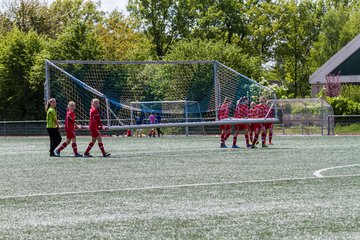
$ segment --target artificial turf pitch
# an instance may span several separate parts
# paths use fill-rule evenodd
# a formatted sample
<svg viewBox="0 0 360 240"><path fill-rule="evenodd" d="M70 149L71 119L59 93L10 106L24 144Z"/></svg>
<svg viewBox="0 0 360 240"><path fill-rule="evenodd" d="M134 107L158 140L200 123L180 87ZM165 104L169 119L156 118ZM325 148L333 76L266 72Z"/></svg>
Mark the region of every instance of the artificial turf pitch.
<svg viewBox="0 0 360 240"><path fill-rule="evenodd" d="M241 136L239 143L242 149L219 149L218 138L212 137L166 137L160 139L104 138L105 149L112 153L112 158L76 158L70 157L48 158L48 138L0 138L0 239L280 239L360 239L360 166L351 166L323 171L324 178L316 178L313 174L316 170L338 166L352 165L360 163L359 137L275 137L275 144L267 149L246 149ZM84 150L89 139L78 138L79 149ZM62 155L73 155L69 146ZM94 146L92 153L100 156L98 147Z"/></svg>

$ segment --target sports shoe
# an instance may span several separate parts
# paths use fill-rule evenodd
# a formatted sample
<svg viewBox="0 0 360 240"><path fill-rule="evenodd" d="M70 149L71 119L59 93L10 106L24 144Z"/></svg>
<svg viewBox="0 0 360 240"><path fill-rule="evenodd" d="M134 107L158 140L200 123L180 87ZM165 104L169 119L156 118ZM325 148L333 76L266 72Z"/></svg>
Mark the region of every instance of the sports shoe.
<svg viewBox="0 0 360 240"><path fill-rule="evenodd" d="M252 148L252 144L247 144L247 148Z"/></svg>
<svg viewBox="0 0 360 240"><path fill-rule="evenodd" d="M78 153L74 155L76 156L74 157L83 157L83 155Z"/></svg>
<svg viewBox="0 0 360 240"><path fill-rule="evenodd" d="M257 148L255 144L254 144L250 146L252 147L250 148Z"/></svg>
<svg viewBox="0 0 360 240"><path fill-rule="evenodd" d="M58 157L62 156L61 155L59 151L57 150L53 152L55 153L54 154Z"/></svg>
<svg viewBox="0 0 360 240"><path fill-rule="evenodd" d="M259 141L255 141L257 142L254 144L258 145L259 143Z"/></svg>
<svg viewBox="0 0 360 240"><path fill-rule="evenodd" d="M265 144L262 144L262 148L267 148L269 147Z"/></svg>
<svg viewBox="0 0 360 240"><path fill-rule="evenodd" d="M94 156L90 155L90 153L85 153L84 156L87 157L92 157Z"/></svg>
<svg viewBox="0 0 360 240"><path fill-rule="evenodd" d="M239 146L235 145L233 145L232 148L241 148Z"/></svg>
<svg viewBox="0 0 360 240"><path fill-rule="evenodd" d="M221 145L220 143L220 148L227 148L227 147L223 142Z"/></svg>
<svg viewBox="0 0 360 240"><path fill-rule="evenodd" d="M103 157L108 157L112 154L110 153L107 153L103 154Z"/></svg>

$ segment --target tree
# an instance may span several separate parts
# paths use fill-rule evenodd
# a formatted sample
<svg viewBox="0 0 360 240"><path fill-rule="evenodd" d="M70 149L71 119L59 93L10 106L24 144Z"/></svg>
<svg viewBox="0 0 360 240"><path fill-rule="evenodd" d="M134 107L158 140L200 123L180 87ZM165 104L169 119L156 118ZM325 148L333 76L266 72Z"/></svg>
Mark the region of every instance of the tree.
<svg viewBox="0 0 360 240"><path fill-rule="evenodd" d="M40 34L47 34L50 30L52 26L49 17L50 15L49 10L45 2L41 0L12 0L14 1L4 2L3 3L5 10L3 14L4 19L7 24L5 25L9 26L9 22L17 26L18 29L24 32L28 32L31 30L33 30Z"/></svg>
<svg viewBox="0 0 360 240"><path fill-rule="evenodd" d="M129 0L128 6L131 16L139 22L140 27L151 41L154 45L156 54L160 59L164 57L176 40L185 38L189 35L194 23L194 12L192 9L191 1L189 0Z"/></svg>
<svg viewBox="0 0 360 240"><path fill-rule="evenodd" d="M243 13L245 8L242 0L217 0L213 1L205 0L199 0L197 7L199 14L197 24L194 31L196 37L202 37L207 39L224 40L230 44L233 42L233 38L236 37L241 40L245 35L246 31L245 26L245 16ZM203 9L207 9L204 12Z"/></svg>
<svg viewBox="0 0 360 240"><path fill-rule="evenodd" d="M104 14L100 9L100 2L95 3L90 0L55 0L51 5L49 10L50 12L50 21L53 23L52 28L50 35L54 37L58 34L62 33L67 27L71 25L75 22L81 22L86 24L92 27L102 21Z"/></svg>
<svg viewBox="0 0 360 240"><path fill-rule="evenodd" d="M312 63L311 70L314 71L327 61L327 60L342 48L345 43L340 43L340 37L342 30L349 18L349 12L345 10L343 6L338 7L340 8L333 8L324 14L321 25L321 30L318 37L317 41L315 41L314 46L311 52L311 57Z"/></svg>
<svg viewBox="0 0 360 240"><path fill-rule="evenodd" d="M91 60L102 59L101 52L101 46L93 29L89 27L86 23L80 22L75 22L64 30L54 42L47 47L51 59L72 60Z"/></svg>
<svg viewBox="0 0 360 240"><path fill-rule="evenodd" d="M165 60L217 60L234 69L241 73L254 79L260 79L262 72L261 61L258 57L254 57L250 56L243 52L240 48L233 44L227 44L220 41L207 40L195 39L190 40L186 40L178 42L172 49L170 53L165 57Z"/></svg>
<svg viewBox="0 0 360 240"><path fill-rule="evenodd" d="M282 5L282 17L281 24L277 33L276 45L274 49L275 59L276 63L275 67L278 72L281 79L285 79L286 83L293 93L295 97L301 96L304 97L308 95L310 90L308 82L308 78L310 74L309 62L310 52L317 37L320 30L320 23L319 18L321 13L318 8L317 4L309 0L305 0L298 3L293 0L287 2L286 0Z"/></svg>
<svg viewBox="0 0 360 240"><path fill-rule="evenodd" d="M123 14L115 10L106 18L102 22L96 26L96 31L99 43L101 44L102 54L103 58L107 60L148 60L151 55L151 44L143 33L136 32L131 26L128 19L125 18Z"/></svg>
<svg viewBox="0 0 360 240"><path fill-rule="evenodd" d="M42 113L43 108L39 108L43 103L42 90L41 92L41 96L31 88L30 73L31 69L34 64L36 57L40 54L44 47L44 39L39 36L36 32L30 31L26 33L22 32L16 27L0 39L0 93L1 97L0 102L0 118L6 120L24 120L39 119Z"/></svg>

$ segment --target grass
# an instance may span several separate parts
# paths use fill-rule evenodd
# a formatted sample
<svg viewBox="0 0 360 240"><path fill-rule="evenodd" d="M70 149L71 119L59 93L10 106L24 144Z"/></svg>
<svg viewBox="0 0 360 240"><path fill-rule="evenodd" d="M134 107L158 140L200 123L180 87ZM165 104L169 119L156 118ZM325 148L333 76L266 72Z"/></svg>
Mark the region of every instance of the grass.
<svg viewBox="0 0 360 240"><path fill-rule="evenodd" d="M359 137L275 137L275 145L267 149L219 149L217 137L166 137L158 139L104 138L106 150L113 154L111 158L95 157L91 159L67 157L49 158L47 152L48 138L0 138L0 239L279 239L360 239L359 197L360 167L341 168L322 172L328 178L313 178L313 171L325 168L359 163ZM88 138L79 138L79 149L85 149ZM96 145L93 150L93 155L100 155ZM71 156L71 151L68 147L63 154Z"/></svg>
<svg viewBox="0 0 360 240"><path fill-rule="evenodd" d="M360 124L353 124L345 125L337 124L335 127L335 134L360 134Z"/></svg>

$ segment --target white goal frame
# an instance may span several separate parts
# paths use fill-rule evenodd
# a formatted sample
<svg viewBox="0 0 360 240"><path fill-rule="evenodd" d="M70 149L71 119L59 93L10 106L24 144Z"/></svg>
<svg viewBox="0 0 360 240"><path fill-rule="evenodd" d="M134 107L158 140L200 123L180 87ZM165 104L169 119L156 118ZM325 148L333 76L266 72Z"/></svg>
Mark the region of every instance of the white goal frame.
<svg viewBox="0 0 360 240"><path fill-rule="evenodd" d="M263 123L275 123L280 120L275 116L270 118L267 116L264 118L230 118L219 120L218 112L220 107L221 99L221 95L220 82L218 79L218 68L221 67L232 73L249 81L253 84L273 93L273 99L271 99L273 103L272 108L275 108L275 114L277 110L276 101L276 96L274 92L268 88L245 76L217 61L127 61L123 62L119 61L94 61L72 60L45 60L45 72L44 95L44 99L45 105L51 97L50 76L50 67L53 67L81 86L86 90L98 97L104 99L106 103L106 119L103 119L109 128L115 130L122 130L143 128L166 127L188 127L229 125L240 124ZM214 68L214 82L215 92L214 96L215 108L215 121L188 122L190 121L175 123L168 123L146 124L138 125L126 124L113 113L110 107L110 103L121 104L123 108L128 109L132 112L134 111L131 105L127 105L120 103L116 103L104 94L97 90L86 84L57 65L58 64L90 64L94 65L99 64L134 65L139 64L155 64L159 65L166 64L172 65L173 64L213 64ZM117 121L120 125L113 126L112 121ZM183 102L187 100L177 100ZM112 114L115 118L111 118ZM134 117L131 114L130 118Z"/></svg>

